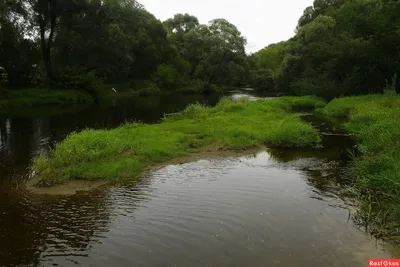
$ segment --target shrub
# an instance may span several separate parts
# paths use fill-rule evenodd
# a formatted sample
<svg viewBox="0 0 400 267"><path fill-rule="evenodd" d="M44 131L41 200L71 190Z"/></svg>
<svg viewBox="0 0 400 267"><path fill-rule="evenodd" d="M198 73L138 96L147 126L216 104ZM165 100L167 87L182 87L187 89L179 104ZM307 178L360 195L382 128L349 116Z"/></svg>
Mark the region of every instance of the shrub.
<svg viewBox="0 0 400 267"><path fill-rule="evenodd" d="M102 84L101 79L96 76L94 72L88 72L85 68L76 66L68 66L56 71L52 86L57 88L68 89L76 89L83 90L87 92L94 97L97 98L101 97L102 92L101 87L102 89Z"/></svg>
<svg viewBox="0 0 400 267"><path fill-rule="evenodd" d="M154 82L147 80L138 80L134 82L135 89L134 90L138 92L139 96L150 96L160 94L161 92L160 88Z"/></svg>

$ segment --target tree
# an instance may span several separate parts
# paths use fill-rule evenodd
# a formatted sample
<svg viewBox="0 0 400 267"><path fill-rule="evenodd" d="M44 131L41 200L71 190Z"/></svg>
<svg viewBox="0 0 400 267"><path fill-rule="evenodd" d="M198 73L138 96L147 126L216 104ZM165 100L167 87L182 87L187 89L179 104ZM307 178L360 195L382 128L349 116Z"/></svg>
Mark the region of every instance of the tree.
<svg viewBox="0 0 400 267"><path fill-rule="evenodd" d="M202 78L206 87L212 83L228 85L236 85L240 83L240 78L244 76L247 69L247 61L245 53L245 48L246 40L234 25L223 19L217 19L212 21L207 25L200 25L187 33L185 37L185 45L186 57L192 65L192 71L198 78Z"/></svg>
<svg viewBox="0 0 400 267"><path fill-rule="evenodd" d="M0 61L1 63L0 67L4 68L7 77L8 85L11 87L27 85L32 82L33 74L34 76L35 66L39 60L36 42L30 38L27 38L27 28L25 22L26 22L27 12L24 8L23 2L17 1L0 1Z"/></svg>
<svg viewBox="0 0 400 267"><path fill-rule="evenodd" d="M36 26L37 25L39 29L40 43L43 61L44 63L46 72L49 79L53 79L53 71L51 50L56 32L59 18L63 10L63 5L65 0L28 0L29 7L32 14L32 24Z"/></svg>
<svg viewBox="0 0 400 267"><path fill-rule="evenodd" d="M158 66L166 60L170 52L170 48L167 38L167 33L161 22L134 1L128 1L106 0L108 1L74 2L69 6L70 14L61 16L53 51L55 66L62 73L65 66L81 69L95 73L106 82L121 83L142 79L149 79Z"/></svg>
<svg viewBox="0 0 400 267"><path fill-rule="evenodd" d="M276 76L280 69L287 47L287 42L282 42L277 44L272 44L265 48L249 56L248 55L248 59L250 70L250 83L253 88L263 90L273 91L275 88L275 84Z"/></svg>
<svg viewBox="0 0 400 267"><path fill-rule="evenodd" d="M182 44L184 37L184 35L190 31L192 29L199 25L199 22L197 18L186 13L187 14L176 14L174 17L167 20L164 23L170 35L174 35L176 39L179 44Z"/></svg>
<svg viewBox="0 0 400 267"><path fill-rule="evenodd" d="M296 35L287 42L283 58L280 66L274 74L274 85L277 90L291 94L314 94L329 98L351 94L361 94L382 92L386 80L390 80L394 75L400 71L400 41L399 37L400 16L400 1L376 0L372 1L358 0L315 0L313 6L306 9L298 24ZM260 51L256 55L249 59L257 75L267 66L275 65L277 56ZM264 54L263 65L259 60Z"/></svg>

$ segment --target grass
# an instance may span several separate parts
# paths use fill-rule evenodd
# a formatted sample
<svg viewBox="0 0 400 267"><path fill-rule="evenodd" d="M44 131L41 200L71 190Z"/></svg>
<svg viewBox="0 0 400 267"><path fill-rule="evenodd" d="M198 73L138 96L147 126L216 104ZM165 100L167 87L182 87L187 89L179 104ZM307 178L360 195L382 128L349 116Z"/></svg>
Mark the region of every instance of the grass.
<svg viewBox="0 0 400 267"><path fill-rule="evenodd" d="M359 134L357 141L359 151L353 154L352 178L354 176L354 190L363 201L358 216L370 228L371 232L379 237L398 239L397 229L400 225L400 121L400 96L389 94L384 95L370 95L355 97L349 97L333 100L320 111L324 114L333 117L346 117L348 121L344 127L349 131Z"/></svg>
<svg viewBox="0 0 400 267"><path fill-rule="evenodd" d="M0 110L11 110L15 109L26 108L56 106L65 106L79 104L89 103L93 102L93 98L87 93L82 91L74 90L61 90L39 89L31 88L33 89L23 89L9 90L4 92L2 96L0 96Z"/></svg>
<svg viewBox="0 0 400 267"><path fill-rule="evenodd" d="M278 107L279 107L288 111L298 111L313 110L323 108L326 104L326 102L322 99L312 96L294 97L288 96L286 97L281 97L280 96L279 101L275 101L272 103Z"/></svg>
<svg viewBox="0 0 400 267"><path fill-rule="evenodd" d="M316 98L305 97L301 98L294 97L275 100L260 100L253 102L243 99L236 101L224 98L214 107L208 107L197 104L189 105L180 115L164 120L160 123L151 125L136 123L129 123L112 130L85 130L79 133L73 133L63 142L56 145L54 149L47 155L40 156L33 164L39 178L39 185L48 186L76 179L92 180L131 181L138 179L149 166L167 162L174 158L181 157L200 152L202 148L207 147L230 150L245 150L265 144L271 146L289 148L310 147L321 141L318 132L309 124L302 121L297 115L290 113L291 109L303 106L322 106L323 102Z"/></svg>

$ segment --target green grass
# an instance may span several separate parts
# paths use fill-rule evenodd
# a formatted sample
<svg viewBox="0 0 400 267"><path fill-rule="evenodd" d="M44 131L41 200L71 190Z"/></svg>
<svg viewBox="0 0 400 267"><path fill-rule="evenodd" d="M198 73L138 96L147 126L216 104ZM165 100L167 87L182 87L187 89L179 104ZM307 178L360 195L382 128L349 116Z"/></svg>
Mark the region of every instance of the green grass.
<svg viewBox="0 0 400 267"><path fill-rule="evenodd" d="M243 99L236 101L225 98L215 107L206 107L198 104L190 105L179 115L165 120L158 124L149 125L136 123L130 123L113 130L85 130L79 133L73 133L64 142L60 143L47 155L43 155L35 161L34 167L40 180L39 184L45 186L56 184L75 179L121 181L131 181L140 177L145 169L154 164L167 162L171 159L199 152L200 148L211 145L220 149L243 150L265 144L270 146L290 148L309 147L314 145L320 141L319 133L309 124L303 121L296 115L289 112L292 108L289 103L301 103L303 98L292 97L279 100L260 100L253 102ZM313 99L318 105L322 105L319 99L313 98L304 98L308 104Z"/></svg>
<svg viewBox="0 0 400 267"><path fill-rule="evenodd" d="M74 90L38 89L33 88L31 89L18 89L5 91L0 97L0 110L10 110L24 108L40 107L53 106L66 106L71 105L88 103L93 102L93 98L87 93L82 91Z"/></svg>
<svg viewBox="0 0 400 267"><path fill-rule="evenodd" d="M399 195L400 191L400 96L392 95L367 95L356 97L348 97L334 100L327 105L321 112L326 115L334 117L346 117L349 121L344 125L348 131L358 133L358 152L354 155L352 170L352 175L354 178L354 188L364 202L361 207L358 215L364 222L368 223L371 230L374 234L383 237L389 237L393 238L393 235L398 235L396 230L400 225L400 199Z"/></svg>
<svg viewBox="0 0 400 267"><path fill-rule="evenodd" d="M275 105L288 111L296 111L313 110L323 108L326 104L325 100L311 96L295 97L287 96L285 97L280 97L279 100L274 102Z"/></svg>

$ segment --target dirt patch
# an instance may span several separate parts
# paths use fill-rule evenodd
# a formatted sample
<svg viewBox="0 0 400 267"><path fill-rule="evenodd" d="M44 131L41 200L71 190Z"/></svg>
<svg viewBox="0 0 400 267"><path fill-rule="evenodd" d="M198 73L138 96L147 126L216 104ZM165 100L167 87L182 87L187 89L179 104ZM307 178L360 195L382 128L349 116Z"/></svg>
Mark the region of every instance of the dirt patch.
<svg viewBox="0 0 400 267"><path fill-rule="evenodd" d="M26 189L32 193L36 194L45 195L73 195L81 191L90 191L97 188L107 185L109 183L106 181L86 181L78 180L70 181L66 183L54 186L48 187L40 187L36 186L39 180L38 178L33 178L26 183Z"/></svg>
<svg viewBox="0 0 400 267"><path fill-rule="evenodd" d="M152 171L160 169L169 165L177 165L207 159L218 159L232 157L239 157L254 154L265 150L266 148L261 146L245 150L229 150L218 144L214 144L200 148L196 151L186 156L172 159L162 163L147 166L145 174L149 171ZM91 181L75 180L49 187L40 187L36 186L39 181L38 177L29 180L26 184L26 189L32 193L43 195L73 195L81 191L90 191L97 188L104 187L112 182L106 181Z"/></svg>

